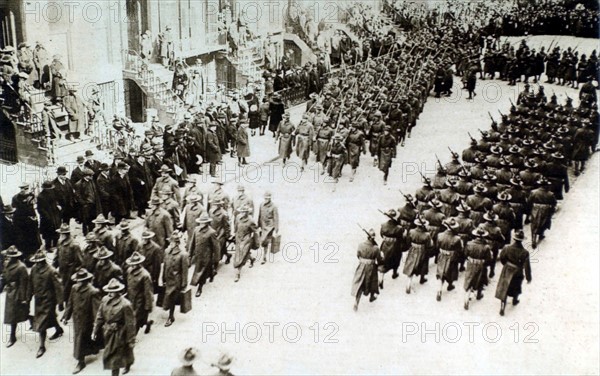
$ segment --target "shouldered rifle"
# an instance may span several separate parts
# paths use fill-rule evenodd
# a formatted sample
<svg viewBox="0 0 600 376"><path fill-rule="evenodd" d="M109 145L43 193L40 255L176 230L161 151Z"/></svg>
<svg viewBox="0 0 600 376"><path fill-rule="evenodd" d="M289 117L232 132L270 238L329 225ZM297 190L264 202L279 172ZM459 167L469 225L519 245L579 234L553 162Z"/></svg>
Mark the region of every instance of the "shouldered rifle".
<svg viewBox="0 0 600 376"><path fill-rule="evenodd" d="M440 168L445 172L445 169L443 165L439 159L440 158L436 155L438 154L435 155L438 165L439 163Z"/></svg>
<svg viewBox="0 0 600 376"><path fill-rule="evenodd" d="M478 141L469 133L471 132L467 132L471 140L471 141L476 142Z"/></svg>
<svg viewBox="0 0 600 376"><path fill-rule="evenodd" d="M509 98L509 100L511 104L511 106L516 108L516 107L511 98Z"/></svg>
<svg viewBox="0 0 600 376"><path fill-rule="evenodd" d="M380 213L384 215L397 224L399 224L399 223L396 219L379 209L377 209Z"/></svg>
<svg viewBox="0 0 600 376"><path fill-rule="evenodd" d="M367 235L368 239L372 241L376 246L377 244L377 243L375 239L371 236L371 234L358 223L357 222L358 227Z"/></svg>
<svg viewBox="0 0 600 376"><path fill-rule="evenodd" d="M450 154L454 157L452 158L457 158L460 156L455 152L449 147L448 146L448 150L452 153Z"/></svg>
<svg viewBox="0 0 600 376"><path fill-rule="evenodd" d="M423 175L423 174L419 169L418 171L419 173L423 180L424 180L425 184L426 184L430 187L431 187L431 183L430 179Z"/></svg>

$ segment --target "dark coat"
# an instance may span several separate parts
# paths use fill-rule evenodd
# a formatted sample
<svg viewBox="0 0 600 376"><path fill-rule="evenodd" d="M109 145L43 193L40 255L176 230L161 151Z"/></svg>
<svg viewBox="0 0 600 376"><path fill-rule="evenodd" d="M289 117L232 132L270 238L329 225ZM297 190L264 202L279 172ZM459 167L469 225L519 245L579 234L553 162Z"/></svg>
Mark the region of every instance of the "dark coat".
<svg viewBox="0 0 600 376"><path fill-rule="evenodd" d="M101 205L105 212L110 212L112 209L112 202L111 183L111 179L109 175L105 176L100 172L96 181L96 185L98 194Z"/></svg>
<svg viewBox="0 0 600 376"><path fill-rule="evenodd" d="M28 293L29 277L27 269L25 265L19 260L15 260L3 270L3 279L6 291L4 313L4 324L16 324L27 320L29 313L29 298Z"/></svg>
<svg viewBox="0 0 600 376"><path fill-rule="evenodd" d="M34 297L35 304L34 317L34 330L41 333L52 327L56 327L58 323L55 309L57 304L63 302L63 290L59 276L56 270L45 262L35 264L31 271L28 295L30 299Z"/></svg>
<svg viewBox="0 0 600 376"><path fill-rule="evenodd" d="M153 211L147 214L145 222L146 227L151 231L155 233L154 239L159 246L164 250L168 244L168 239L171 235L174 228L172 219L170 214L164 209L159 207Z"/></svg>
<svg viewBox="0 0 600 376"><path fill-rule="evenodd" d="M76 272L82 264L82 252L80 246L74 241L72 237L69 238L59 243L57 247L58 255L58 264L59 270L63 283L67 283L71 280L71 276ZM64 300L68 299L67 295Z"/></svg>
<svg viewBox="0 0 600 376"><path fill-rule="evenodd" d="M522 281L525 277L529 283L532 280L529 253L521 243L516 242L504 247L500 255L500 260L504 266L499 279L496 291L496 298L503 300L508 296L516 298L521 292Z"/></svg>
<svg viewBox="0 0 600 376"><path fill-rule="evenodd" d="M164 300L162 306L166 311L175 304L179 299L181 291L185 289L188 284L188 279L189 257L187 253L179 248L178 244L172 244L166 251L164 263L163 284L165 288Z"/></svg>
<svg viewBox="0 0 600 376"><path fill-rule="evenodd" d="M37 209L40 219L40 232L43 237L54 237L57 235L56 230L61 226L61 215L55 193L53 190L43 189L39 194L37 198Z"/></svg>
<svg viewBox="0 0 600 376"><path fill-rule="evenodd" d="M93 333L99 336L101 329L103 335L105 346L103 354L103 361L104 369L115 369L129 367L134 361L133 349L135 344L136 329L134 311L131 303L125 298L121 296L112 299L108 296L105 296L102 301L96 317Z"/></svg>
<svg viewBox="0 0 600 376"><path fill-rule="evenodd" d="M122 176L119 174L115 174L111 180L112 184L111 186L112 190L112 211L113 215L126 217L130 215L130 213L134 206L133 199L133 192L127 175Z"/></svg>
<svg viewBox="0 0 600 376"><path fill-rule="evenodd" d="M124 282L122 269L117 265L113 262L109 260L104 265L97 264L95 269L94 278L94 284L97 288L102 289L112 278L116 278L123 282Z"/></svg>
<svg viewBox="0 0 600 376"><path fill-rule="evenodd" d="M18 230L17 235L17 247L23 254L26 259L28 257L40 248L41 242L38 229L38 223L34 206L35 199L34 195L30 193L24 195L20 193L13 197L12 201L12 205L15 210L13 217L15 228Z"/></svg>
<svg viewBox="0 0 600 376"><path fill-rule="evenodd" d="M148 271L142 267L140 267L134 271L130 271L127 276L127 298L132 303L138 328L146 324L148 316L148 313L152 311L153 303L153 285L151 277Z"/></svg>
<svg viewBox="0 0 600 376"><path fill-rule="evenodd" d="M150 274L152 280L155 286L157 286L160 273L161 266L164 259L164 251L155 241L151 240L146 243L141 245L140 252L145 258L143 266Z"/></svg>
<svg viewBox="0 0 600 376"><path fill-rule="evenodd" d="M54 188L54 192L56 199L58 203L61 207L61 213L63 216L67 215L72 216L76 211L76 201L74 188L72 183L68 177L63 185L58 178L53 180Z"/></svg>
<svg viewBox="0 0 600 376"><path fill-rule="evenodd" d="M279 124L283 118L283 114L285 113L285 106L281 101L277 100L278 101L271 101L269 105L270 118L269 125L269 130L273 132L277 130Z"/></svg>
<svg viewBox="0 0 600 376"><path fill-rule="evenodd" d="M97 353L98 349L96 342L91 340L92 333L95 319L102 297L102 292L89 283L76 283L73 287L66 306L63 319L68 320L73 317L73 328L74 334L73 338L74 350L73 355L75 359L80 359L85 356Z"/></svg>
<svg viewBox="0 0 600 376"><path fill-rule="evenodd" d="M355 271L352 285L351 294L354 298L360 293L367 295L371 293L379 293L377 269L377 265L381 263L381 258L379 248L369 240L367 240L358 245L357 256L360 262Z"/></svg>
<svg viewBox="0 0 600 376"><path fill-rule="evenodd" d="M129 233L125 235L123 234L115 238L115 249L114 260L116 264L124 268L125 264L125 260L131 256L135 252L139 251L140 247L139 245L139 241Z"/></svg>
<svg viewBox="0 0 600 376"><path fill-rule="evenodd" d="M215 259L219 260L221 247L216 235L216 231L209 226L203 228L197 227L194 231L191 238L188 242L188 251L192 259L195 266L194 273L199 273L202 279L210 275L212 271L212 265Z"/></svg>
<svg viewBox="0 0 600 376"><path fill-rule="evenodd" d="M136 160L131 166L128 173L134 200L135 200L136 206L144 206L150 198L152 187L152 174L149 166L146 162L141 166Z"/></svg>
<svg viewBox="0 0 600 376"><path fill-rule="evenodd" d="M12 245L16 245L17 239L17 230L14 223L12 219L8 219L3 213L0 217L0 249L5 250Z"/></svg>

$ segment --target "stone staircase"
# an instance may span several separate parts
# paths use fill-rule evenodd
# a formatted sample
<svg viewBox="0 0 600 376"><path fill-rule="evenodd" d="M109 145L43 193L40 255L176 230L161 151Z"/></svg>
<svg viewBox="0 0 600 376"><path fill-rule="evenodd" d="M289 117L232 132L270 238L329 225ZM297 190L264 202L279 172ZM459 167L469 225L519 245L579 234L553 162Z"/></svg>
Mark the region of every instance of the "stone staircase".
<svg viewBox="0 0 600 376"><path fill-rule="evenodd" d="M147 96L147 103L148 107L157 109L159 119L162 124L173 124L176 120L178 112L184 107L184 103L172 90L173 71L166 68L160 64L147 63L141 58L137 52L130 50L123 50L123 74L124 78L134 80Z"/></svg>
<svg viewBox="0 0 600 376"><path fill-rule="evenodd" d="M259 45L260 40L249 41L247 46L238 49L236 57L232 56L231 51L228 51L226 57L236 69L236 84L238 88L246 86L249 83L259 81L262 77L262 67L264 63L264 59L262 51L262 46Z"/></svg>

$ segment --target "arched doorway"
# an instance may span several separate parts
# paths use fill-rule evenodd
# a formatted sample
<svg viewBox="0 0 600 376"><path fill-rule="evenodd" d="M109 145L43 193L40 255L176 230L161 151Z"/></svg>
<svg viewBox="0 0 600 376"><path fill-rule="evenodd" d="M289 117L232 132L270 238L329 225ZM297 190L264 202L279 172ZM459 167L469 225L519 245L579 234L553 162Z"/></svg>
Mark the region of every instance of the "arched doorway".
<svg viewBox="0 0 600 376"><path fill-rule="evenodd" d="M124 81L124 93L126 116L130 118L134 122L144 122L144 109L146 108L147 100L146 94L143 91L137 84L134 80L126 79Z"/></svg>

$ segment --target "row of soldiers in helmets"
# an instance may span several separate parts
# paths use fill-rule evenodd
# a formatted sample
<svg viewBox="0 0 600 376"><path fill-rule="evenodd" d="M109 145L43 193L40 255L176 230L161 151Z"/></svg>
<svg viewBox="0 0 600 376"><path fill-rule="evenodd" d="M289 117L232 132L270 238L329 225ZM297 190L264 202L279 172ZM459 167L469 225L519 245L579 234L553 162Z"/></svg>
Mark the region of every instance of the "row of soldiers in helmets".
<svg viewBox="0 0 600 376"><path fill-rule="evenodd" d="M430 257L436 261L436 277L440 284L435 299L441 301L444 282L450 292L467 262L464 283L465 296L464 308L468 309L474 292L478 300L484 297L482 292L494 275L498 257L503 265L495 295L501 302L500 314L504 315L507 297L513 297L513 306L518 304L523 280L532 281L528 252L523 244L526 238L524 225L530 224L530 245L535 249L550 228L557 203L570 188L569 173L571 166L576 176L584 170L586 161L595 150L598 140L599 117L596 102L582 101L578 107L573 107L571 99L562 105L556 103L556 97L545 103L545 97L529 92L522 100L520 105L511 108L510 114L504 115L500 124L494 122L489 131L482 131L480 140L472 139L471 146L462 152L462 162L458 153L452 152L452 161L444 166L440 164L434 179L423 177L424 185L412 195L405 195L406 203L402 208L384 213L390 219L381 226L382 243L378 248L373 230L368 232L368 239L359 246L358 255L360 262L356 272L352 292L357 310L361 295L369 295L372 302L384 286L383 277L388 271L393 270L392 278L397 278L403 253L407 252L403 271L407 278L406 294L414 291L413 280L419 276L421 284L426 283Z"/></svg>

